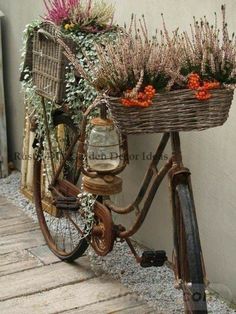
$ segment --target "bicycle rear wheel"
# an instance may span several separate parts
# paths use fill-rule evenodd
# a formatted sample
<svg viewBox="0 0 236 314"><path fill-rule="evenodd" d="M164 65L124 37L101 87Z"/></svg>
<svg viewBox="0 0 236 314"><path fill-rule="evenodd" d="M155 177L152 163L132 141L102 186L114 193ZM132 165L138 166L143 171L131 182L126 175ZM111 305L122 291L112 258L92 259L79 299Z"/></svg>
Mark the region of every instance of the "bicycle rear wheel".
<svg viewBox="0 0 236 314"><path fill-rule="evenodd" d="M207 309L205 289L202 253L201 247L198 227L193 197L190 187L186 184L177 184L177 185L174 191L174 219L175 233L174 231L175 250L177 263L175 264L183 292L185 311L185 313L207 313Z"/></svg>
<svg viewBox="0 0 236 314"><path fill-rule="evenodd" d="M34 196L37 214L40 227L47 243L52 252L62 260L70 262L83 255L88 246L88 242L79 231L86 227L79 211L71 210L58 210L54 203L55 198L53 192L48 189L49 185L53 178L53 169L57 170L61 162L65 157L69 147L78 136L79 131L73 123L68 115L61 113L54 117L53 121L54 125L50 130L50 136L52 143L52 152L47 151L40 146L38 156L34 162ZM61 172L60 179L70 181L75 187L79 180L79 172L77 168L76 155L77 145L73 150Z"/></svg>

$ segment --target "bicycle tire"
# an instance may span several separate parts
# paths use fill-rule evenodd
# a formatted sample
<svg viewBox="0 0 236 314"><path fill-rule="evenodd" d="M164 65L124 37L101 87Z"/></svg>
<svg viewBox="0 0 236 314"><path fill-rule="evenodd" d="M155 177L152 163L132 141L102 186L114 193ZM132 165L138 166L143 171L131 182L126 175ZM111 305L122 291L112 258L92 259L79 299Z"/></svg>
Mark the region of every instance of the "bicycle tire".
<svg viewBox="0 0 236 314"><path fill-rule="evenodd" d="M175 198L174 196L175 206L174 218L175 226L175 248L177 255L179 272L181 281L181 285L183 292L185 313L199 313L203 314L208 313L207 308L204 279L204 274L202 262L202 253L199 233L196 214L192 191L188 184L177 184L175 191Z"/></svg>

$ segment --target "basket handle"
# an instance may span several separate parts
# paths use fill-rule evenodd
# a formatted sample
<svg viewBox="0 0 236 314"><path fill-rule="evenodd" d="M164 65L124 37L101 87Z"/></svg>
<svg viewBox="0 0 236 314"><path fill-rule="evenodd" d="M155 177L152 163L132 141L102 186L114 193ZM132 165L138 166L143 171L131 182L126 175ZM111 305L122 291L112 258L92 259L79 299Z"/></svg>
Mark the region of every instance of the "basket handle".
<svg viewBox="0 0 236 314"><path fill-rule="evenodd" d="M45 38L43 39L49 39L54 42L55 42L57 41L55 36L54 36L48 32L42 29L39 29L38 32L39 38L41 39Z"/></svg>

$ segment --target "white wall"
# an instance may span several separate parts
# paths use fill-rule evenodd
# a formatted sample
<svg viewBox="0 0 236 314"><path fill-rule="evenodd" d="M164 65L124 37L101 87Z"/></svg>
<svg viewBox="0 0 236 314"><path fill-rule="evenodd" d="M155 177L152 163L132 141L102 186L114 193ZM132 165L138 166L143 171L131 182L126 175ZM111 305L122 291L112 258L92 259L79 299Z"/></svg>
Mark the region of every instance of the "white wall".
<svg viewBox="0 0 236 314"><path fill-rule="evenodd" d="M236 205L236 127L234 121L236 121L236 104L234 100L229 120L224 127L197 133L191 132L182 135L183 156L185 161L185 165L191 169L193 185L203 248L209 279L216 284L215 288L220 289L223 294L229 298L233 297L236 303ZM10 143L10 153L12 157L15 150L20 152L22 145L23 113L24 111L22 101L19 95L18 69L21 43L21 35L25 24L41 14L42 1L28 0L0 0L0 8L6 15L5 22L4 43L5 71L7 76L6 89L8 128ZM116 19L118 23L128 22L132 12L139 14L144 13L151 31L161 26L160 13L164 13L166 21L170 29L180 28L185 30L191 22L193 14L197 17L207 15L213 19L213 11L220 12L221 0L137 0L116 0ZM150 214L142 229L137 235L137 239L148 246L158 249L167 249L170 258L172 248L171 209L168 194L167 182L161 188L151 209ZM125 191L129 190L129 196L119 198L126 204L137 191L147 162L139 161L132 163L125 173ZM138 153L154 151L160 135L130 137L130 152ZM223 0L227 7L229 27L232 31L236 29L236 0ZM129 217L122 220L129 222Z"/></svg>
<svg viewBox="0 0 236 314"><path fill-rule="evenodd" d="M14 0L7 0L9 1L0 0L0 9L5 15L2 20L3 42L4 76L5 74L5 89L6 107L7 123L8 139L9 143L8 147L9 153L9 160L13 161L16 166L20 169L20 161L14 158L16 152L22 152L22 142L24 119L24 109L22 95L20 92L19 71L20 60L22 44L22 33L25 28L25 25L37 18L42 14L43 1L27 0L22 0L18 1Z"/></svg>
<svg viewBox="0 0 236 314"><path fill-rule="evenodd" d="M185 165L191 169L194 192L203 250L209 279L215 285L215 289L221 291L228 299L233 298L236 304L236 170L236 103L235 98L227 125L222 127L202 132L193 132L182 134L182 146ZM161 13L163 12L169 29L174 29L178 27L182 30L188 28L193 16L200 17L206 15L214 22L214 11L218 12L221 18L220 8L222 0L177 0L138 0L110 1L116 3L116 18L119 23L128 22L132 12L138 15L145 14L148 27L153 31L161 26ZM153 204L149 217L141 230L137 235L137 239L143 243L157 249L167 248L169 258L171 258L172 244L171 217L171 209L168 194L168 182L161 188ZM127 198L121 197L121 201L128 202L138 189L146 162L132 162L130 169L125 170L125 190L129 191ZM133 152L153 151L160 135L132 137L130 147ZM236 0L226 0L227 12L227 20L232 33L236 28ZM132 220L123 217L123 222Z"/></svg>

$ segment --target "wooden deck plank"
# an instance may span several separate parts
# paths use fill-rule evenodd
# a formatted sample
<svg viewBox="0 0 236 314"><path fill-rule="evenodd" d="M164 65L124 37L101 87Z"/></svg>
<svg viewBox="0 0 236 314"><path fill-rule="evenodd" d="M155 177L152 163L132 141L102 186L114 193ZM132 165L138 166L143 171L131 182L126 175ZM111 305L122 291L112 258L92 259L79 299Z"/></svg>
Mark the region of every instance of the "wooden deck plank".
<svg viewBox="0 0 236 314"><path fill-rule="evenodd" d="M45 241L40 230L34 230L34 228L38 229L38 225L33 223L31 219L24 213L5 199L0 197L0 314L26 314L30 313L35 314L66 313L71 314L76 313L80 314L92 313L96 314L121 313L133 314L154 313L143 301L141 301L125 287L120 283L109 278L96 277L90 266L89 259L85 257L80 258L76 263L70 264L64 263L54 256L45 244Z"/></svg>
<svg viewBox="0 0 236 314"><path fill-rule="evenodd" d="M19 210L16 206L9 202L6 198L0 197L0 212L1 220L6 219L23 216L25 215L26 216L22 211L23 210Z"/></svg>
<svg viewBox="0 0 236 314"><path fill-rule="evenodd" d="M43 291L61 286L70 284L85 280L94 277L94 273L90 269L86 258L81 258L80 262L72 264L62 263L44 266L39 268L32 269L17 273L0 277L0 300L4 300L10 298L14 298L19 296L31 294ZM14 284L9 285L9 282L14 283Z"/></svg>
<svg viewBox="0 0 236 314"><path fill-rule="evenodd" d="M0 257L0 277L25 270L34 268L42 266L42 262L38 259L37 258L32 256L28 251L24 250L20 251L11 252L6 254L1 254Z"/></svg>
<svg viewBox="0 0 236 314"><path fill-rule="evenodd" d="M45 265L47 265L55 263L60 261L60 259L54 255L48 247L47 245L42 245L37 247L28 249L29 252L35 256Z"/></svg>
<svg viewBox="0 0 236 314"><path fill-rule="evenodd" d="M131 308L122 309L118 311L113 311L109 313L112 314L110 313L114 314L156 314L160 313L159 311L155 311L149 307L145 304L141 305L138 305Z"/></svg>
<svg viewBox="0 0 236 314"><path fill-rule="evenodd" d="M145 302L140 300L137 296L133 294L128 295L116 298L106 301L93 304L80 308L77 308L64 312L66 314L112 314L118 313L139 314L156 313L145 304Z"/></svg>
<svg viewBox="0 0 236 314"><path fill-rule="evenodd" d="M8 198L4 196L0 196L0 206L7 204L5 203L10 204L14 206L12 203L13 202L11 202L7 199Z"/></svg>
<svg viewBox="0 0 236 314"><path fill-rule="evenodd" d="M23 224L29 222L33 223L32 222L32 220L28 217L24 215L25 216L12 217L4 219L0 219L0 228L4 228L8 226L14 226L19 224Z"/></svg>
<svg viewBox="0 0 236 314"><path fill-rule="evenodd" d="M97 303L121 296L129 294L129 290L117 282L110 279L98 278L94 278L80 283L65 286L41 293L4 301L0 303L1 313L4 314L19 314L19 308L21 313L46 314L62 312L77 307L83 307L87 305Z"/></svg>
<svg viewBox="0 0 236 314"><path fill-rule="evenodd" d="M39 226L33 222L29 220L22 223L20 220L18 224L9 225L9 219L7 219L7 221L8 225L0 227L0 237L2 237L10 235L18 235L19 233L35 231L35 230L39 230ZM12 220L11 218L10 220ZM4 242L4 239L3 240Z"/></svg>
<svg viewBox="0 0 236 314"><path fill-rule="evenodd" d="M45 242L45 241L42 234L40 230L36 230L34 231L26 232L15 235L10 235L0 238L0 254L8 253L11 252L23 249L26 249L38 246L46 243Z"/></svg>

